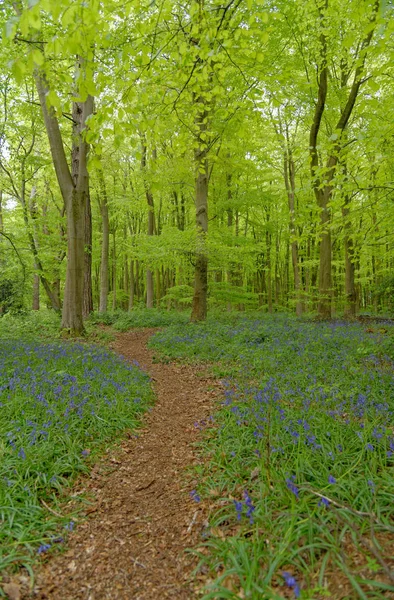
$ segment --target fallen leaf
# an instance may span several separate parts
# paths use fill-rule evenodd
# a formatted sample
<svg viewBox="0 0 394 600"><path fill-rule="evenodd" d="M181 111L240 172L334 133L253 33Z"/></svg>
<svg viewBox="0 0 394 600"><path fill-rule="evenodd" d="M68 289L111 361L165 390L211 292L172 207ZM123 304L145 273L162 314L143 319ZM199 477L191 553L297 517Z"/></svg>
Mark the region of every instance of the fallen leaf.
<svg viewBox="0 0 394 600"><path fill-rule="evenodd" d="M251 473L251 479L253 480L258 478L260 474L260 467L256 467Z"/></svg>
<svg viewBox="0 0 394 600"><path fill-rule="evenodd" d="M75 560L71 561L68 565L68 569L73 572L75 572L77 568Z"/></svg>
<svg viewBox="0 0 394 600"><path fill-rule="evenodd" d="M18 585L14 583L4 583L3 585L2 583L3 590L9 600L20 600L21 596L21 594L20 589Z"/></svg>

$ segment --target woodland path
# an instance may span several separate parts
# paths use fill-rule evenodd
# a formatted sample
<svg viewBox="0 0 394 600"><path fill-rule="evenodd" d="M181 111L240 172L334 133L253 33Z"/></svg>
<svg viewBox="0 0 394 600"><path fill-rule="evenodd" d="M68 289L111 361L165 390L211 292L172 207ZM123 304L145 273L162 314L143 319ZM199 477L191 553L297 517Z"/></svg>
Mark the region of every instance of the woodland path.
<svg viewBox="0 0 394 600"><path fill-rule="evenodd" d="M199 460L192 444L197 441L199 432L194 423L208 416L216 398L222 394L218 383L188 365L154 363L146 342L155 330L143 329L118 335L111 347L130 361L136 361L152 378L157 402L146 418L137 438L133 437L122 442L121 447L112 451L94 468L89 477L81 480L81 488L95 496L95 502L89 510L89 518L78 525L70 536L67 553L49 559L39 572L33 596L27 596L42 600L156 600L167 598L190 600L197 597L197 585L189 582L195 559L184 551L200 541L206 517L203 506L191 499L190 492L193 488L185 471Z"/></svg>

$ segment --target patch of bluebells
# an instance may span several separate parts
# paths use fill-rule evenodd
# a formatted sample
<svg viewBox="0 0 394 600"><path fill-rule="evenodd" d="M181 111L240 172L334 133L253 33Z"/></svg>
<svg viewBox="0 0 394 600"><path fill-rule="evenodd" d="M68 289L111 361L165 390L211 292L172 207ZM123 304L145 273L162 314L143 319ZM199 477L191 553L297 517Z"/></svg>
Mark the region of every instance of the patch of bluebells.
<svg viewBox="0 0 394 600"><path fill-rule="evenodd" d="M52 343L3 339L0 343L0 440L4 449L0 466L0 501L8 527L0 528L0 544L4 551L2 557L7 560L7 551L21 554L13 539L13 528L25 527L24 505L42 521L43 539L48 537L46 527L53 527L54 523L47 525L41 502L54 488L59 490L66 479L87 468L85 458L105 441L113 439L117 432L135 428L142 414L151 403L150 378L136 366L100 347L60 342ZM46 540L39 548L39 554L48 551ZM16 513L11 507L16 505L21 507ZM0 556L0 571L3 565Z"/></svg>
<svg viewBox="0 0 394 600"><path fill-rule="evenodd" d="M246 480L250 480L247 498L256 498L249 516L245 496L232 502L234 519L252 518L258 529L271 532L274 540L284 539L289 531L298 532L298 539L310 536L316 519L319 523L316 538L324 537L320 522L329 522L332 511L329 499L362 512L371 512L371 502L381 503L386 518L394 518L394 497L387 484L389 469L394 466L394 436L390 423L394 422L394 357L382 359L378 350L384 342L384 335L367 333L362 325L338 321L330 323L304 322L284 315L252 317L237 315L236 322L212 321L197 328L173 327L158 333L151 342L163 355L211 361L221 360L220 371L228 373L228 378L223 381L224 393L222 406L216 418L217 428L205 445L216 469L211 474L209 465L206 474L211 485L220 477L221 485L227 485L232 496ZM270 541L264 551L269 556L261 558L262 563L276 560L282 549ZM288 572L284 580L298 597L301 588ZM173 341L178 335L188 337L178 345ZM316 552L324 552L325 545L316 542ZM393 336L394 326L388 322L389 335ZM300 516L294 509L292 499L296 501ZM224 544L222 561L226 563L226 550ZM259 475L251 477L256 468Z"/></svg>

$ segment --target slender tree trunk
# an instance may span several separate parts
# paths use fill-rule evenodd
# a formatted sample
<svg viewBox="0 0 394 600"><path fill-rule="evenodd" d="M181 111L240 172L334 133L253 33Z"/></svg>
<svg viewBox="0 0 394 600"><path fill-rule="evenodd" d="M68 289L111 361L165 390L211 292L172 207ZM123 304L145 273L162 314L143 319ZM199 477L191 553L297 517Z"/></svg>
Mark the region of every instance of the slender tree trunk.
<svg viewBox="0 0 394 600"><path fill-rule="evenodd" d="M195 151L195 166L196 170L195 187L195 207L196 211L197 245L194 284L194 293L192 307L191 321L196 322L205 320L207 315L208 270L208 258L206 248L206 238L208 230L208 166L206 146L200 136L206 131L207 127L206 122L208 114L203 108L198 114L197 123L199 134L198 142L199 146Z"/></svg>
<svg viewBox="0 0 394 600"><path fill-rule="evenodd" d="M130 274L129 281L130 279L129 295L129 299L128 308L129 312L133 308L134 304L135 289L134 270L134 260L130 260Z"/></svg>
<svg viewBox="0 0 394 600"><path fill-rule="evenodd" d="M114 311L116 310L117 296L117 267L116 244L116 230L114 227L113 232L113 238L112 261L112 310Z"/></svg>
<svg viewBox="0 0 394 600"><path fill-rule="evenodd" d="M40 278L39 276L36 272L33 276L33 284L32 305L32 310L39 311L40 309ZM37 269L37 265L35 262L35 269Z"/></svg>
<svg viewBox="0 0 394 600"><path fill-rule="evenodd" d="M301 316L303 312L302 289L302 284L300 274L298 253L299 255L298 244L296 237L295 212L295 169L293 156L291 150L287 149L284 154L284 176L288 199L290 223L289 222L292 266L293 268L294 283L296 302L296 315Z"/></svg>
<svg viewBox="0 0 394 600"><path fill-rule="evenodd" d="M85 236L84 259L84 289L83 312L83 317L87 318L92 311L93 313L93 302L92 279L92 222L91 205L89 187L88 187L86 195L85 216Z"/></svg>
<svg viewBox="0 0 394 600"><path fill-rule="evenodd" d="M350 198L346 194L344 206L342 208L342 213L344 221L344 240L345 262L345 306L344 313L345 317L355 318L356 314L356 298L355 275L355 257L354 244L351 232L351 224L349 216L350 210Z"/></svg>
<svg viewBox="0 0 394 600"><path fill-rule="evenodd" d="M3 203L2 205L3 199L3 191L0 187L0 232L2 232L4 231L3 212Z"/></svg>
<svg viewBox="0 0 394 600"><path fill-rule="evenodd" d="M102 241L101 252L100 275L100 287L99 312L107 312L107 307L109 288L109 235L110 237L109 228L109 218L108 201L104 177L102 172L100 175L101 200L100 205L102 223Z"/></svg>
<svg viewBox="0 0 394 600"><path fill-rule="evenodd" d="M142 138L141 170L142 170L144 177L145 193L148 206L148 236L153 236L155 233L155 225L154 202L153 195L147 181L146 182L145 174L147 163L147 147L144 138ZM153 273L149 267L146 272L146 308L153 308L154 298L154 290Z"/></svg>

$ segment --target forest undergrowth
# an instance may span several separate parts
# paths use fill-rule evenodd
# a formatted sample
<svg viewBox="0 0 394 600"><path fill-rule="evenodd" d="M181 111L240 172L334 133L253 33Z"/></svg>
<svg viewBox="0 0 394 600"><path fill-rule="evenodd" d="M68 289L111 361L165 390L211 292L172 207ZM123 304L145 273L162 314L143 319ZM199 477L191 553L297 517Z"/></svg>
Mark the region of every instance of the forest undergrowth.
<svg viewBox="0 0 394 600"><path fill-rule="evenodd" d="M84 498L74 498L72 509L64 510L77 475L88 472L91 464L125 431L135 431L143 414L153 401L149 377L136 366L130 364L105 348L87 343L73 343L54 339L58 325L58 317L44 313L22 317L0 318L0 572L23 565L32 573L31 565L38 556L61 547L74 525L72 510L77 514L83 506Z"/></svg>
<svg viewBox="0 0 394 600"><path fill-rule="evenodd" d="M213 505L210 534L197 551L200 558L200 570L210 574L205 598L277 598L285 596L299 598L392 598L394 590L393 558L394 526L394 326L387 322L367 327L357 323L300 321L285 315L252 317L237 314L200 325L174 325L156 334L150 343L162 360L208 361L225 383L225 399L218 413L209 420L194 425L206 431L200 452L208 459L198 469L200 484L195 498Z"/></svg>
<svg viewBox="0 0 394 600"><path fill-rule="evenodd" d="M199 558L198 576L207 581L204 600L216 598L357 598L368 599L391 598L393 593L394 491L394 325L388 321L379 323L319 322L284 315L216 313L203 324L188 324L185 313L138 309L130 313L94 314L87 326L90 338L104 343L110 338L102 323L122 332L133 327L162 327L149 342L159 361L206 362L226 388L223 403L211 418L194 424L203 434L200 451L205 458L192 473L201 482L193 494L194 501L210 505L211 521L198 548L191 549ZM140 416L152 402L149 377L98 345L57 340L59 318L46 312L19 317L0 318L0 408L1 465L0 470L0 570L22 564L29 569L37 557L62 546L74 522L55 513L67 500L75 475L88 471L91 463L121 431L137 428Z"/></svg>

